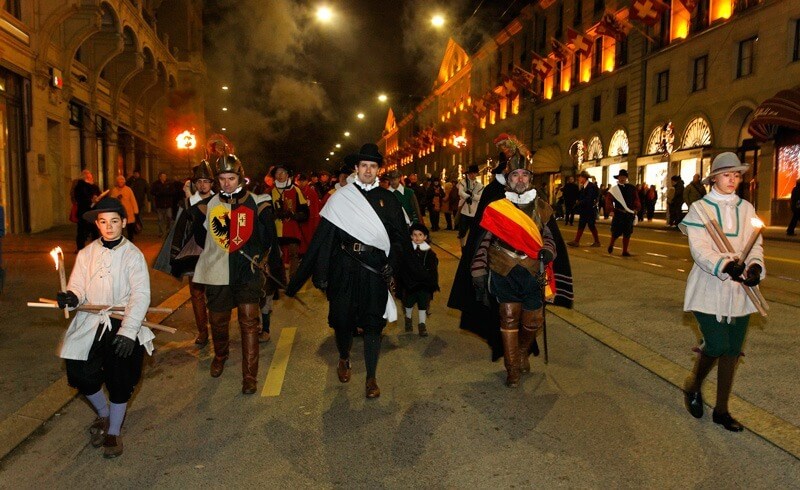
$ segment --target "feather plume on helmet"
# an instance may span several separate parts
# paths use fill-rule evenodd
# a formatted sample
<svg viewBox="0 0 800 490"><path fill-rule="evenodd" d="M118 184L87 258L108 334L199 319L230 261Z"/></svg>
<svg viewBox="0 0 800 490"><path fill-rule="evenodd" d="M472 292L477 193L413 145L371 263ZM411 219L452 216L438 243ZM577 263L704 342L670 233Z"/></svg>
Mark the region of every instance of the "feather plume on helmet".
<svg viewBox="0 0 800 490"><path fill-rule="evenodd" d="M496 174L503 173L507 173L512 170L527 167L528 160L531 156L531 152L516 136L506 133L502 133L494 139L494 143L500 151L499 159L500 163L492 172Z"/></svg>

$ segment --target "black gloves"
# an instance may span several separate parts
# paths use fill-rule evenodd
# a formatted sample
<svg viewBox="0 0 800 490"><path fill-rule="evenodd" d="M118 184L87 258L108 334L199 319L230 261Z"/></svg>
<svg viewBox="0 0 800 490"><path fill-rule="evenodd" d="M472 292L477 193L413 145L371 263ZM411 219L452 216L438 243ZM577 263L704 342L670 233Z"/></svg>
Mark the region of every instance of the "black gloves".
<svg viewBox="0 0 800 490"><path fill-rule="evenodd" d="M68 291L64 292L58 291L56 297L59 308L63 309L69 307L73 308L78 306L79 302L78 298L73 291Z"/></svg>
<svg viewBox="0 0 800 490"><path fill-rule="evenodd" d="M470 197L465 200L465 201L468 206L471 206L473 202L472 197Z"/></svg>
<svg viewBox="0 0 800 490"><path fill-rule="evenodd" d="M130 356L133 352L135 345L136 345L136 341L129 338L118 333L112 343L114 347L114 351L115 355L121 358L126 358Z"/></svg>
<svg viewBox="0 0 800 490"><path fill-rule="evenodd" d="M553 252L548 249L542 248L539 253L538 255L538 259L546 265L553 261L554 260L554 256Z"/></svg>
<svg viewBox="0 0 800 490"><path fill-rule="evenodd" d="M741 282L742 280L741 276L745 269L745 264L739 264L736 260L732 260L723 268L722 272L727 273L731 278L733 280L737 282Z"/></svg>
<svg viewBox="0 0 800 490"><path fill-rule="evenodd" d="M758 264L753 263L747 269L746 273L745 278L742 282L747 286L752 287L757 286L760 282L760 276L762 271L762 267Z"/></svg>
<svg viewBox="0 0 800 490"><path fill-rule="evenodd" d="M475 294L476 300L482 303L487 306L489 305L488 292L487 293L488 281L488 273L487 275L477 276L472 276L472 283L475 290Z"/></svg>

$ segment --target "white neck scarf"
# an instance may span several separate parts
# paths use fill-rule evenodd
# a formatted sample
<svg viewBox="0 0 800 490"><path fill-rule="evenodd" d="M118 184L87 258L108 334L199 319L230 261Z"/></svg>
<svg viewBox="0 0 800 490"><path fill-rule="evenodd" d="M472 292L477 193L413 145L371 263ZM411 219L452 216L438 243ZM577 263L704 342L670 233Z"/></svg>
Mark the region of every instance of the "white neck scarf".
<svg viewBox="0 0 800 490"><path fill-rule="evenodd" d="M286 181L282 182L275 181L275 186L280 189L287 189L291 187L292 183L291 179L287 179Z"/></svg>
<svg viewBox="0 0 800 490"><path fill-rule="evenodd" d="M427 242L423 242L420 244L416 244L412 239L412 245L415 250L419 249L420 250L425 251L430 250L430 246Z"/></svg>
<svg viewBox="0 0 800 490"><path fill-rule="evenodd" d="M506 198L515 204L527 204L533 201L537 197L536 189L531 189L521 194L511 191L506 191L505 194Z"/></svg>
<svg viewBox="0 0 800 490"><path fill-rule="evenodd" d="M740 198L735 192L730 194L724 194L720 192L713 186L711 190L707 195L710 199L718 204L722 218L721 226L725 232L732 232L737 228L736 213L736 209L739 202Z"/></svg>

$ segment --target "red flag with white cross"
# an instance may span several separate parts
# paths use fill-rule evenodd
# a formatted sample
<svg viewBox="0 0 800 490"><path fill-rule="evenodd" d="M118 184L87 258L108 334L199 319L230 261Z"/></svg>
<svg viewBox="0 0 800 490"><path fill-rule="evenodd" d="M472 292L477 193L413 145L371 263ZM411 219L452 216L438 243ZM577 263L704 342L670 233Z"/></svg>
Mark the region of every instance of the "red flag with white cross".
<svg viewBox="0 0 800 490"><path fill-rule="evenodd" d="M590 55L594 44L595 38L586 34L581 33L569 27L567 29L567 34L568 42L572 44L575 51L580 53L585 56L589 56Z"/></svg>
<svg viewBox="0 0 800 490"><path fill-rule="evenodd" d="M669 9L669 5L660 0L634 0L630 8L630 13L633 18L651 26L657 24L664 12Z"/></svg>
<svg viewBox="0 0 800 490"><path fill-rule="evenodd" d="M553 68L553 65L549 59L541 56L534 52L532 52L532 69L533 73L538 75L542 79L547 77L550 72Z"/></svg>
<svg viewBox="0 0 800 490"><path fill-rule="evenodd" d="M622 40L629 34L633 27L628 21L619 19L613 13L606 12L599 23L595 32L599 35L613 38L618 41Z"/></svg>

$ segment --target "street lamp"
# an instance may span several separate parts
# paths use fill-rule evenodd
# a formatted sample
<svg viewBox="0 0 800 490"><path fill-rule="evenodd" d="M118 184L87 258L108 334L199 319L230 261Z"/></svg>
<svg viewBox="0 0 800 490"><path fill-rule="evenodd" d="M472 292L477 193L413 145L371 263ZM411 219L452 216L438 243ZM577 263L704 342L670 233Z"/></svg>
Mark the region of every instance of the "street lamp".
<svg viewBox="0 0 800 490"><path fill-rule="evenodd" d="M229 86L225 85L224 85L220 88L224 91L225 91L229 90Z"/></svg>
<svg viewBox="0 0 800 490"><path fill-rule="evenodd" d="M445 21L444 17L440 14L435 14L431 19L431 23L435 28L439 28L443 26L445 22Z"/></svg>
<svg viewBox="0 0 800 490"><path fill-rule="evenodd" d="M365 117L364 113L361 113L361 112L357 114L357 118L360 120L363 120Z"/></svg>
<svg viewBox="0 0 800 490"><path fill-rule="evenodd" d="M379 102L386 102L388 98L386 94L380 94L378 97Z"/></svg>
<svg viewBox="0 0 800 490"><path fill-rule="evenodd" d="M350 132L348 131L346 131L343 133L345 137L350 137Z"/></svg>
<svg viewBox="0 0 800 490"><path fill-rule="evenodd" d="M226 107L222 107L222 111L224 112L228 111L228 108Z"/></svg>
<svg viewBox="0 0 800 490"><path fill-rule="evenodd" d="M320 22L327 23L331 21L333 17L333 11L329 7L325 6L321 6L317 8L316 17Z"/></svg>
<svg viewBox="0 0 800 490"><path fill-rule="evenodd" d="M341 145L342 144L339 143L335 144L335 147L338 149L342 148L341 147Z"/></svg>

